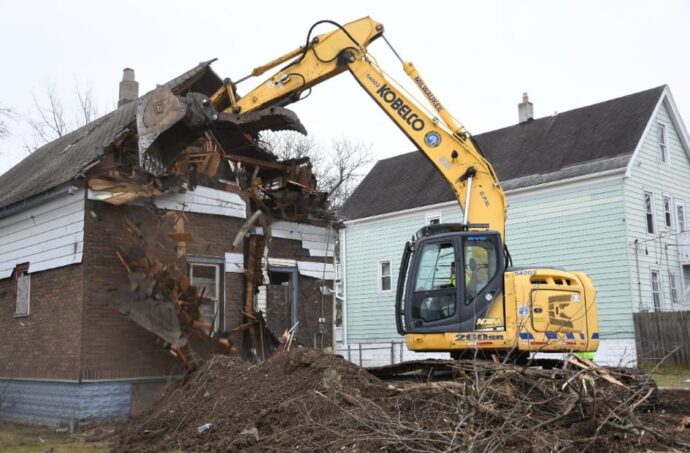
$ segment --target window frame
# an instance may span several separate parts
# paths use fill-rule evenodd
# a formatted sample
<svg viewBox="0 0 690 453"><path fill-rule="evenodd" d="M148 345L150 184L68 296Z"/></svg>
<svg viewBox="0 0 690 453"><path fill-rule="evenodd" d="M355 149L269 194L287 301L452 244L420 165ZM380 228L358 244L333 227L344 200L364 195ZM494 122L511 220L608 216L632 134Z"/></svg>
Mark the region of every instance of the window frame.
<svg viewBox="0 0 690 453"><path fill-rule="evenodd" d="M14 304L14 317L17 318L27 317L30 315L31 297L31 276L29 273L29 263L22 263L15 266L13 273L15 281L13 298ZM26 281L27 286L26 303L26 311L21 313L17 311L19 307L19 288L20 280Z"/></svg>
<svg viewBox="0 0 690 453"><path fill-rule="evenodd" d="M643 208L645 224L645 230L646 234L652 236L656 234L655 213L655 203L654 196L653 192L644 190L643 193ZM647 213L647 209L646 196L649 195L650 199L650 207L651 213ZM651 224L652 230L650 233L649 228L650 224L647 216L651 214Z"/></svg>
<svg viewBox="0 0 690 453"><path fill-rule="evenodd" d="M665 165L670 165L670 159L668 145L667 125L665 123L657 121L657 140L659 148L659 152L658 156L659 162Z"/></svg>
<svg viewBox="0 0 690 453"><path fill-rule="evenodd" d="M685 205L683 200L678 199L674 201L674 210L676 221L676 232L681 233L687 230L687 218L685 209ZM685 229L681 229L680 224L681 218L678 214L678 207L681 207L683 213L682 218L682 222Z"/></svg>
<svg viewBox="0 0 690 453"><path fill-rule="evenodd" d="M438 219L438 224L444 223L443 222L443 218L441 210L436 212L432 212L425 215L425 225L432 225L431 221Z"/></svg>
<svg viewBox="0 0 690 453"><path fill-rule="evenodd" d="M674 229L674 210L675 208L674 197L668 195L662 194L662 200L664 212L664 225L666 229ZM669 212L666 211L666 200L669 204ZM668 216L668 222L666 221Z"/></svg>
<svg viewBox="0 0 690 453"><path fill-rule="evenodd" d="M654 312L662 311L663 305L663 286L662 277L661 273L659 269L652 268L650 271L650 288L652 296L652 308ZM654 275L658 276L657 277L658 289L657 288L658 300L658 308L654 301L654 293L655 295L654 286Z"/></svg>
<svg viewBox="0 0 690 453"><path fill-rule="evenodd" d="M222 329L223 325L222 319L224 316L225 303L223 282L220 282L222 278L224 281L224 270L222 264L208 260L194 260L188 258L188 274L190 281L190 285L194 286L194 275L193 270L195 266L215 267L215 287L216 294L215 301L214 320L212 328L214 332L218 332ZM209 297L205 295L204 297Z"/></svg>
<svg viewBox="0 0 690 453"><path fill-rule="evenodd" d="M392 268L392 260L389 258L380 258L378 261L378 291L381 293L387 293L393 291L392 276L393 273ZM389 275L386 275L389 279L389 289L383 289L383 277L387 277L383 275L383 264L388 262Z"/></svg>

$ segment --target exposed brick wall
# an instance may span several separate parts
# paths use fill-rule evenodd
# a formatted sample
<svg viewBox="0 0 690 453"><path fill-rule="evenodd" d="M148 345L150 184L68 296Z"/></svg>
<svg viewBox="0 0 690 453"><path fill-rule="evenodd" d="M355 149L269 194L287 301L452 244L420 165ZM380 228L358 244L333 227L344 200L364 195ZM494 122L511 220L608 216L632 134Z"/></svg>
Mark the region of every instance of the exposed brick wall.
<svg viewBox="0 0 690 453"><path fill-rule="evenodd" d="M114 300L119 289L128 287L127 273L115 254L115 247L132 245L132 235L127 232L123 217L127 212L145 233L147 252L165 262L175 260L175 243L166 234L175 230L173 216L159 216L147 208L132 206L114 206L101 202L86 200L83 264L75 265L31 274L31 295L30 316L22 318L14 318L13 294L15 282L13 278L0 280L0 328L6 340L0 343L0 377L63 379L104 379L167 375L179 371L179 365L162 346L155 336L126 318L108 302ZM187 213L186 230L193 234L194 240L186 244L186 254L223 257L225 252L232 250L232 242L244 220L205 214ZM300 322L299 343L311 346L318 331L318 319L321 314L321 298L318 280L301 276L299 280L299 312ZM242 313L244 286L244 275L237 273L224 273L224 329L230 330L244 322ZM324 258L310 257L299 241L276 238L270 244L270 256L323 262ZM331 344L332 297L325 297L324 312L329 330L324 342L325 347ZM231 338L241 351L242 334L232 334ZM181 259L179 267L186 268L186 260Z"/></svg>
<svg viewBox="0 0 690 453"><path fill-rule="evenodd" d="M161 346L156 337L120 314L116 308L108 304L108 299L114 300L117 288L128 286L127 272L114 254L116 246L130 247L134 238L126 229L122 218L127 214L145 234L147 255L155 256L163 262L175 261L176 257L176 243L167 237L167 233L174 231L174 218L170 216L160 216L144 207L128 206L113 206L103 202L88 201L86 209L85 242L84 262L85 266L85 302L84 306L82 367L91 378L116 378L169 374L178 363ZM243 220L206 214L187 213L186 231L193 233L194 240L186 243L187 254L223 257L226 250L231 250L231 243ZM238 298L236 277L226 276L225 305L226 327L236 325L234 315L241 304L241 292ZM178 261L181 268L186 268L186 263L184 259Z"/></svg>
<svg viewBox="0 0 690 453"><path fill-rule="evenodd" d="M0 376L5 377L30 378L79 379L80 335L82 301L83 265L73 265L31 274L30 313L28 317L15 318L13 296L15 284L14 278L0 280L0 329L3 339L0 343Z"/></svg>

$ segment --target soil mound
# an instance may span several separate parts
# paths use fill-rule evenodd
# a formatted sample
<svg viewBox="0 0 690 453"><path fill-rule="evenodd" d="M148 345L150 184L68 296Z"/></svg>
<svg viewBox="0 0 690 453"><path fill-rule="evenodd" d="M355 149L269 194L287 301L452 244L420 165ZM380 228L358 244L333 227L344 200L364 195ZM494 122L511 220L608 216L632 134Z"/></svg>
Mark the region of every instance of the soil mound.
<svg viewBox="0 0 690 453"><path fill-rule="evenodd" d="M276 355L260 365L251 364L238 358L218 355L209 360L184 383L167 388L155 409L126 423L118 432L114 447L115 451L216 451L237 450L256 447L257 451L267 448L279 449L285 442L290 450L295 446L289 431L302 420L304 413L330 411L340 412L329 402L341 399L341 395L355 395L362 398L368 398L385 392L385 384L361 368L339 357L310 349L294 349L288 353ZM201 426L209 424L206 429Z"/></svg>
<svg viewBox="0 0 690 453"><path fill-rule="evenodd" d="M394 381L382 381L361 368L339 357L308 349L297 349L274 356L262 365L255 365L233 357L215 356L183 383L170 388L154 410L125 424L118 432L114 444L115 451L477 451L599 451L620 452L654 450L690 450L690 415L686 412L689 393L658 393L653 385L640 385L640 377L627 372L582 365L564 369L535 369L490 362L457 361L443 364L453 369L452 376L436 381L431 374Z"/></svg>

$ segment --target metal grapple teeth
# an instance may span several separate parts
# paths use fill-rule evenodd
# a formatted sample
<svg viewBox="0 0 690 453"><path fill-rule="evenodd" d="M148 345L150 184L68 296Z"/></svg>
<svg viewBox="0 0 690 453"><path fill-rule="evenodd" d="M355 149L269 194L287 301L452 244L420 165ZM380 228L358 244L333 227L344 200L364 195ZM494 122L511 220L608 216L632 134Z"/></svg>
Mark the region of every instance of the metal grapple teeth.
<svg viewBox="0 0 690 453"><path fill-rule="evenodd" d="M286 130L295 131L307 135L307 131L299 119L296 113L283 107L271 107L247 113L234 114L230 113L220 113L217 120L216 125L221 126L225 125L239 128L244 132L256 136L262 131L267 130L277 131Z"/></svg>
<svg viewBox="0 0 690 453"><path fill-rule="evenodd" d="M307 131L295 113L282 107L273 107L246 113L217 113L208 97L199 93L187 93L185 97L176 96L168 87L159 87L141 99L137 111L139 166L154 176L162 176L166 174L170 163L174 161L176 156L206 131L212 128L227 129L257 137L259 132L265 130L292 130L306 135Z"/></svg>

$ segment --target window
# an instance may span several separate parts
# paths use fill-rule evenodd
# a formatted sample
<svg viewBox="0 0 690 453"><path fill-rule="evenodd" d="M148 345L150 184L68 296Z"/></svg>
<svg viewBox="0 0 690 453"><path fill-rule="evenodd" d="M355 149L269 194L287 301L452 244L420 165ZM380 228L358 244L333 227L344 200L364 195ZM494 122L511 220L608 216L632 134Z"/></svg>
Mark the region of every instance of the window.
<svg viewBox="0 0 690 453"><path fill-rule="evenodd" d="M670 197L664 196L663 198L664 206L665 226L668 228L672 228L672 204L671 199Z"/></svg>
<svg viewBox="0 0 690 453"><path fill-rule="evenodd" d="M425 217L425 221L426 225L431 225L438 224L442 223L442 213L440 212L434 212L436 213L431 213L426 215Z"/></svg>
<svg viewBox="0 0 690 453"><path fill-rule="evenodd" d="M464 263L465 267L464 276L466 290L465 293L465 304L468 305L472 303L480 292L484 290L489 283L495 276L497 272L497 259L496 250L498 249L495 237L489 236L467 236L464 243Z"/></svg>
<svg viewBox="0 0 690 453"><path fill-rule="evenodd" d="M655 230L654 225L653 202L653 197L652 193L648 192L644 192L644 205L646 220L647 233L654 234Z"/></svg>
<svg viewBox="0 0 690 453"><path fill-rule="evenodd" d="M379 261L379 291L391 291L391 260L386 259Z"/></svg>
<svg viewBox="0 0 690 453"><path fill-rule="evenodd" d="M666 128L664 124L658 123L657 133L658 133L659 152L659 156L660 162L668 164L669 163L667 147L666 132Z"/></svg>
<svg viewBox="0 0 690 453"><path fill-rule="evenodd" d="M686 231L686 221L684 211L684 203L681 201L676 201L675 207L676 207L677 230L680 233Z"/></svg>
<svg viewBox="0 0 690 453"><path fill-rule="evenodd" d="M651 280L652 294L653 306L655 311L661 311L661 286L660 273L656 270L651 270Z"/></svg>
<svg viewBox="0 0 690 453"><path fill-rule="evenodd" d="M680 294L678 282L679 282L679 277L677 273L669 271L669 282L671 294L671 299L673 303L679 303L680 299L679 294Z"/></svg>
<svg viewBox="0 0 690 453"><path fill-rule="evenodd" d="M190 263L190 276L191 284L199 289L200 293L203 292L203 300L199 307L201 321L210 326L213 331L220 329L219 305L220 281L220 266L213 264L204 264Z"/></svg>
<svg viewBox="0 0 690 453"><path fill-rule="evenodd" d="M29 315L30 299L30 285L31 277L28 273L29 263L24 263L16 266L14 273L16 283L15 292L15 317L24 317Z"/></svg>
<svg viewBox="0 0 690 453"><path fill-rule="evenodd" d="M456 259L454 246L452 242L432 242L424 245L420 256L414 287L413 305L412 309L414 318L429 322L439 321L454 316L456 311L456 279L453 272Z"/></svg>

